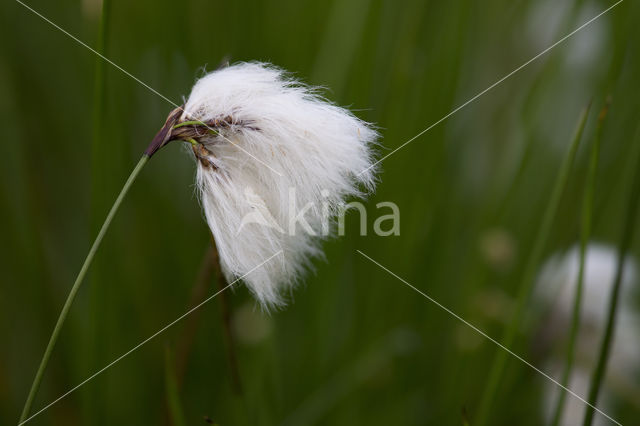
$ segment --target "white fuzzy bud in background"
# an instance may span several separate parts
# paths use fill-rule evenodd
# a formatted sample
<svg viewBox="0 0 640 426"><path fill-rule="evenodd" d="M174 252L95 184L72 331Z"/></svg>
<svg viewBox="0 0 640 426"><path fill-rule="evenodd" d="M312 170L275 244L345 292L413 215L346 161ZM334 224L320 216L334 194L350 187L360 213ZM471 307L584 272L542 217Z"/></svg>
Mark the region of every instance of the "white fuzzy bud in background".
<svg viewBox="0 0 640 426"><path fill-rule="evenodd" d="M615 277L618 259L617 248L601 244L592 243L587 246L585 264L580 322L580 326L575 345L575 361L568 387L581 396L587 396L593 368L597 361L598 351L607 321L610 296ZM598 406L608 413L613 413L613 399L627 403L634 400L637 407L637 397L628 389L634 389L633 377L640 372L640 319L634 307L634 288L638 283L638 268L634 257L628 256L625 260L614 337L602 394ZM556 377L560 377L565 363L567 340L570 327L579 270L580 255L579 247L573 247L566 253L555 254L543 265L536 290L535 299L547 313L544 329L544 337L554 350L546 356L546 370ZM574 425L582 423L585 407L584 402L567 395L561 425ZM545 415L551 421L560 389L550 383L543 402ZM602 425L611 423L602 416L594 418L594 425Z"/></svg>
<svg viewBox="0 0 640 426"><path fill-rule="evenodd" d="M264 307L284 304L283 292L299 281L309 267L312 258L323 256L319 246L324 222L334 218L348 197L361 196L375 187L372 148L378 136L372 126L356 117L347 110L336 106L318 96L316 89L305 86L271 65L259 63L240 63L208 74L197 81L185 105L179 123L197 120L208 124L208 132L200 132L193 142L193 151L197 160L197 184L206 218L216 241L222 267L229 280L241 277ZM277 256L257 269L252 270L279 251Z"/></svg>

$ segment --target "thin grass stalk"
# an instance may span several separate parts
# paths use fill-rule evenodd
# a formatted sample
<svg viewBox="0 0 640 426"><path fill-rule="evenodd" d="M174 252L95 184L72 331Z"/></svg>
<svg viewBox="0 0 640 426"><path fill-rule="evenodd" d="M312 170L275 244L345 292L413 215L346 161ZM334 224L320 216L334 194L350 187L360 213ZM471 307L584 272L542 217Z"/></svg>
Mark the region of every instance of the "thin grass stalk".
<svg viewBox="0 0 640 426"><path fill-rule="evenodd" d="M235 348L235 340L231 328L231 318L229 297L224 292L220 294L221 318L225 345L227 349L227 355L229 364L231 379L231 386L233 391L236 395L243 396L243 391L240 376L238 359ZM218 285L219 291L224 289L228 285L227 282L222 274L218 273Z"/></svg>
<svg viewBox="0 0 640 426"><path fill-rule="evenodd" d="M586 407L583 426L591 426L595 412L593 408L596 404L605 373L608 359L611 349L615 327L616 315L625 264L625 259L631 245L638 214L638 202L640 198L640 148L640 128L634 140L636 160L634 166L633 180L628 201L626 215L618 250L616 273L610 295L606 327L600 348L597 363L593 372L587 401L592 405Z"/></svg>
<svg viewBox="0 0 640 426"><path fill-rule="evenodd" d="M192 313L189 317L184 320L184 324L175 350L176 378L178 390L181 390L189 359L201 318L201 311L198 310ZM212 246L207 246L200 265L198 269L196 280L191 291L190 301L186 307L195 306L203 302L207 296L207 291L214 275L215 269L214 262L215 258Z"/></svg>
<svg viewBox="0 0 640 426"><path fill-rule="evenodd" d="M178 382L174 365L173 356L169 347L165 347L165 386L168 412L173 426L186 426L184 412L180 398Z"/></svg>
<svg viewBox="0 0 640 426"><path fill-rule="evenodd" d="M223 292L220 296L221 316L223 335L226 348L230 371L232 391L239 396L243 396L242 386L240 376L239 365L235 348L235 340L231 328L231 314L229 305L230 303L226 293ZM222 271L219 254L215 242L213 235L211 235L211 243L213 251L215 272L219 290L222 291L228 284Z"/></svg>
<svg viewBox="0 0 640 426"><path fill-rule="evenodd" d="M95 156L100 153L96 151L102 146L103 142L104 118L106 85L105 82L106 62L100 57L96 57L94 80L94 88L92 124L93 124L92 141L92 163L100 159ZM110 0L103 0L99 23L99 29L96 44L96 51L102 54L105 54L108 37Z"/></svg>
<svg viewBox="0 0 640 426"><path fill-rule="evenodd" d="M184 324L177 341L175 351L167 348L168 355L171 355L173 381L175 388L175 392L179 395L182 388L190 355L195 339L200 322L202 312L197 310L184 320ZM187 306L190 307L198 305L206 299L207 295L207 290L214 274L214 254L212 246L207 246L200 265L196 279L191 291L190 301ZM169 425L174 415L170 406L171 402L168 394L162 414L165 419L164 423Z"/></svg>
<svg viewBox="0 0 640 426"><path fill-rule="evenodd" d="M580 326L580 317L582 305L582 298L584 283L584 276L586 253L588 243L590 239L592 226L593 205L596 177L599 159L603 123L608 111L608 102L600 112L598 119L598 123L594 142L590 154L589 166L582 208L581 234L578 277L577 280L572 313L572 320L567 347L565 368L562 374L560 383L564 386L568 387L571 375L575 353L575 344ZM566 391L560 391L553 417L552 425L557 426L560 424L567 395Z"/></svg>
<svg viewBox="0 0 640 426"><path fill-rule="evenodd" d="M149 158L147 155L143 155L131 173L116 200L110 210L80 270L64 304L61 312L56 323L32 384L20 418L19 425L25 423L28 417L34 399L40 386L43 375L45 371L53 349L57 341L59 334L68 314L69 310L98 249L110 225L122 202L130 188Z"/></svg>
<svg viewBox="0 0 640 426"><path fill-rule="evenodd" d="M568 180L569 173L572 168L588 115L590 103L581 114L568 151L563 161L557 177L538 232L536 236L532 250L527 260L517 298L517 304L502 342L505 347L512 348L518 331L518 327L522 320L527 299L533 287L538 265L541 259L560 201ZM475 425L480 426L485 425L501 379L504 372L508 355L507 351L499 350L496 355L490 371L486 387L477 414Z"/></svg>
<svg viewBox="0 0 640 426"><path fill-rule="evenodd" d="M95 56L92 121L91 158L89 228L91 237L95 236L99 229L104 214L110 200L105 196L112 193L107 186L108 178L107 163L113 166L114 150L114 140L107 146L105 131L106 111L106 63L101 57ZM101 284L101 280L103 269L102 263L98 260L94 265L93 272L88 276L89 288L89 320L88 350L87 357L89 366L101 364L101 357L106 351L104 316L107 302L107 286ZM82 413L84 418L93 419L99 425L104 424L104 419L106 403L101 396L105 394L102 387L95 387L86 394L86 398L82 404ZM110 10L111 0L102 0L101 12L99 18L96 45L96 51L103 55L107 55L107 46L109 35Z"/></svg>

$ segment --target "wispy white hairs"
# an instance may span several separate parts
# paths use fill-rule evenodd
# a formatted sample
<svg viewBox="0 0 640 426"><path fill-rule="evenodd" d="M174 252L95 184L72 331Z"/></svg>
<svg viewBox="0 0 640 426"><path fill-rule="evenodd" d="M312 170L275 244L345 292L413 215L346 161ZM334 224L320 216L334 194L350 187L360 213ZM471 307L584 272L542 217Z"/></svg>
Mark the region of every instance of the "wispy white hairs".
<svg viewBox="0 0 640 426"><path fill-rule="evenodd" d="M208 124L206 129L199 127L192 142L197 164L197 185L206 219L215 239L223 270L229 279L242 276L278 251L283 253L243 279L262 305L269 307L284 304L284 292L298 282L309 267L312 258L322 256L319 240L326 228L326 221L337 215L348 197L361 196L374 188L374 170L368 168L373 164L372 147L378 136L372 126L356 117L348 110L335 106L319 96L316 89L302 84L274 66L261 63L240 63L208 74L197 81L184 107L179 123L198 121Z"/></svg>

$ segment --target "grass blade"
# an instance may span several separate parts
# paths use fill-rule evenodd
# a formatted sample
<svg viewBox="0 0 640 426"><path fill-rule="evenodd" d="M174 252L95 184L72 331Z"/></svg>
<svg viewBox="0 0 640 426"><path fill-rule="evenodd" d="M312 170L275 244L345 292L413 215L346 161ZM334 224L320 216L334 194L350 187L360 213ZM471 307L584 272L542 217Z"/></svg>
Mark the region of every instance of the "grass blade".
<svg viewBox="0 0 640 426"><path fill-rule="evenodd" d="M101 57L95 56L94 73L90 176L90 186L89 235L93 238L99 231L104 213L109 208L110 196L115 190L111 176L119 171L114 166L118 157L116 139L112 138L108 142L107 109L106 91L107 85L107 63ZM97 258L88 279L89 286L88 297L89 304L87 364L89 368L107 362L104 358L108 348L105 337L107 329L108 286L101 278L106 275L107 266ZM96 426L103 426L108 404L105 397L107 393L104 387L94 387L87 392L82 404L83 417L87 419L95 419ZM96 45L96 51L106 56L109 37L110 23L111 0L103 0L99 18Z"/></svg>
<svg viewBox="0 0 640 426"><path fill-rule="evenodd" d="M555 216L572 167L585 125L590 107L590 105L585 108L581 114L568 151L564 159L554 185L551 196L545 210L542 221L524 270L522 281L518 294L516 307L502 342L509 349L513 344L524 313L524 308L528 297L532 289L538 266ZM500 350L496 355L489 374L489 378L478 410L475 425L480 426L485 425L502 376L505 368L508 352Z"/></svg>
<svg viewBox="0 0 640 426"><path fill-rule="evenodd" d="M165 381L167 404L172 426L186 426L186 423L179 394L176 373L174 367L174 363L172 354L168 346L165 350Z"/></svg>
<svg viewBox="0 0 640 426"><path fill-rule="evenodd" d="M130 175L108 214L80 270L63 306L41 361L27 398L20 418L19 425L21 425L27 421L28 417L33 401L38 390L53 349L57 341L59 334L67 316L71 305L82 283L88 269L113 219L129 189L148 160L148 156L144 154Z"/></svg>
<svg viewBox="0 0 640 426"><path fill-rule="evenodd" d="M625 220L620 241L618 248L618 255L616 273L610 295L606 326L599 353L598 360L593 372L588 398L590 404L595 405L598 397L599 391L603 381L607 362L610 353L615 325L616 314L625 262L625 258L631 244L638 213L638 202L640 199L640 148L640 130L636 133L635 142L635 154L636 158L634 168L633 179L628 202ZM588 405L585 412L584 426L588 426L592 424L594 413L594 409Z"/></svg>
<svg viewBox="0 0 640 426"><path fill-rule="evenodd" d="M587 247L590 237L592 225L593 201L594 197L596 176L600 151L602 129L609 105L607 103L599 114L595 140L591 150L589 166L582 209L581 233L579 265L572 315L572 320L567 348L565 367L560 381L563 386L568 386L573 364L575 353L575 343L580 325L580 318L584 280L584 275L586 252ZM559 426L567 394L563 391L560 391L559 396L554 414L552 425Z"/></svg>

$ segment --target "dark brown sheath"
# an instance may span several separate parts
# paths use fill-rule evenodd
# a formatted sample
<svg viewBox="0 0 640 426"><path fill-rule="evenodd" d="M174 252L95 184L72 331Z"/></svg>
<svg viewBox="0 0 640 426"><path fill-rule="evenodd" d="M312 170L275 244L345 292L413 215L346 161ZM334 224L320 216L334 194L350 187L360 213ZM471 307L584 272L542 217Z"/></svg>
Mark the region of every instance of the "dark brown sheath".
<svg viewBox="0 0 640 426"><path fill-rule="evenodd" d="M164 125L158 132L153 139L150 144L145 151L144 154L151 157L170 140L171 134L171 130L178 120L183 111L184 111L183 106L174 109L169 115Z"/></svg>

